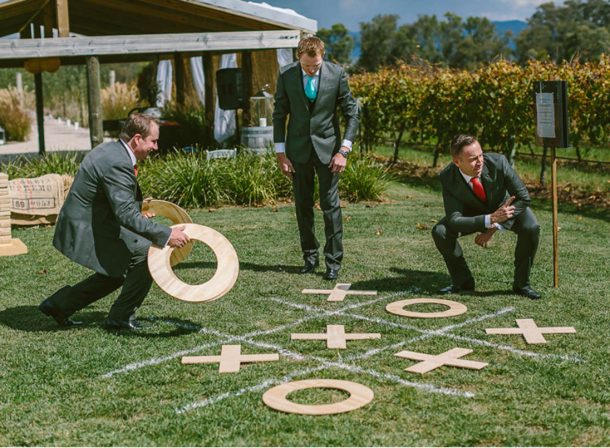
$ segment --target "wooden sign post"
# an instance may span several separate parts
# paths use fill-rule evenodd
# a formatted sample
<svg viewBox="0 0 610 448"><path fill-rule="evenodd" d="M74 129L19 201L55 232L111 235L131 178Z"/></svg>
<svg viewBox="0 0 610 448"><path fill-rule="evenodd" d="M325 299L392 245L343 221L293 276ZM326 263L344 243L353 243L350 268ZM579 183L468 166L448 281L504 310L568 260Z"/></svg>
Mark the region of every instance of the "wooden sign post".
<svg viewBox="0 0 610 448"><path fill-rule="evenodd" d="M553 286L557 289L559 276L558 257L558 205L557 182L557 168L556 149L569 147L568 139L569 121L567 103L567 81L539 81L535 83L534 91L536 112L536 134L538 145L551 148L552 170L552 189L553 243Z"/></svg>

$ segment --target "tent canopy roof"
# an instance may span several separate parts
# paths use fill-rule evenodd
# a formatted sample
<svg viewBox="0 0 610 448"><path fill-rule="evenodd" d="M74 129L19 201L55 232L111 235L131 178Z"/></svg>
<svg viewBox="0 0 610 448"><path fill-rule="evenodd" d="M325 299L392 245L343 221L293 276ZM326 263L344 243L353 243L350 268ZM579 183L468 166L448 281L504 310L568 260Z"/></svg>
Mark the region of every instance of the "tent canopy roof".
<svg viewBox="0 0 610 448"><path fill-rule="evenodd" d="M5 36L29 29L29 23L43 24L45 15L53 14L55 1L68 2L69 32L90 36L182 33L279 30L299 30L315 34L317 30L317 22L298 14L291 10L276 8L263 3L257 3L237 0L38 0L11 0L0 3L0 36Z"/></svg>

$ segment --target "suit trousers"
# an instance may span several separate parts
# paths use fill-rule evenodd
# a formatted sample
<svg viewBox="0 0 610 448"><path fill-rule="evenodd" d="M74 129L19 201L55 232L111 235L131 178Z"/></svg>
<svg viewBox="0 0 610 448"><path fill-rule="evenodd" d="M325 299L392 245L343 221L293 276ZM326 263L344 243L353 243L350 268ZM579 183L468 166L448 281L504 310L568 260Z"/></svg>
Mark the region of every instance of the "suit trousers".
<svg viewBox="0 0 610 448"><path fill-rule="evenodd" d="M113 304L107 317L117 321L127 321L134 315L137 308L141 306L152 285L152 281L147 264L148 245L144 245L133 253L124 277L111 277L97 273L92 275L74 286L65 286L49 297L50 304L62 313L65 317L69 317L77 311L84 308L94 302L107 296L122 286L121 292Z"/></svg>
<svg viewBox="0 0 610 448"><path fill-rule="evenodd" d="M539 243L540 227L533 212L528 207L518 216L510 230L517 234L517 241L514 254L514 276L513 287L520 288L529 285L529 278L534 259ZM468 235L469 233L458 234L447 225L447 221L444 217L432 230L433 239L437 248L442 255L447 266L453 285L459 287L473 278L470 270L463 256L462 249L458 241L458 237Z"/></svg>
<svg viewBox="0 0 610 448"><path fill-rule="evenodd" d="M319 243L315 235L314 216L314 178L317 173L320 197L320 205L323 215L326 241L324 248L325 266L330 269L339 269L343 256L343 249L342 238L343 234L342 219L338 190L339 173L332 173L328 165L321 162L312 147L310 160L306 163L292 163L295 171L293 178L293 187L297 220L300 237L300 242L304 260L313 262L318 260L318 253Z"/></svg>

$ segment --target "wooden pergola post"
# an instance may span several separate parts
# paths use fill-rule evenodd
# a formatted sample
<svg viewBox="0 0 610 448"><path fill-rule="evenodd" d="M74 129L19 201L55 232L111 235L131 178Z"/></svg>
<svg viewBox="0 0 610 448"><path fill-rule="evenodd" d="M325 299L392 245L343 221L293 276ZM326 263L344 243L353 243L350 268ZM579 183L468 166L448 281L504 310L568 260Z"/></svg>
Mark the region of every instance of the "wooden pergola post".
<svg viewBox="0 0 610 448"><path fill-rule="evenodd" d="M101 91L100 66L98 58L94 56L86 57L87 72L88 94L89 122L91 145L91 150L103 142L102 112L101 107Z"/></svg>
<svg viewBox="0 0 610 448"><path fill-rule="evenodd" d="M56 24L58 31L59 37L69 37L70 28L69 23L69 19L68 0L55 0L55 12Z"/></svg>
<svg viewBox="0 0 610 448"><path fill-rule="evenodd" d="M185 78L184 55L181 53L175 53L174 58L175 77L176 93L176 103L179 108L185 106L185 91L186 87Z"/></svg>
<svg viewBox="0 0 610 448"><path fill-rule="evenodd" d="M246 100L242 112L242 119L241 121L242 125L247 127L251 125L251 114L249 98L254 94L253 79L253 74L252 51L243 51L241 60L242 64L243 81L246 95ZM255 124L256 127L259 124Z"/></svg>
<svg viewBox="0 0 610 448"><path fill-rule="evenodd" d="M205 103L204 105L205 109L206 145L211 145L214 141L214 119L216 96L216 94L214 60L212 53L208 52L203 54L202 59L204 76L205 96Z"/></svg>

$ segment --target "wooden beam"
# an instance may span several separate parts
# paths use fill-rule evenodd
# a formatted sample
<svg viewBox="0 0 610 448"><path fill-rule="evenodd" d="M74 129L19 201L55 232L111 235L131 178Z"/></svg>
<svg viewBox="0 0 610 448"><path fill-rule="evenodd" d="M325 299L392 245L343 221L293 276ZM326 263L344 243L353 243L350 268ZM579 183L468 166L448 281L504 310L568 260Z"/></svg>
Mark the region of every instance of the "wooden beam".
<svg viewBox="0 0 610 448"><path fill-rule="evenodd" d="M100 66L98 58L94 56L87 58L87 71L88 93L89 122L91 145L92 149L103 142L103 137L101 101L101 91Z"/></svg>
<svg viewBox="0 0 610 448"><path fill-rule="evenodd" d="M241 64L244 84L246 95L246 102L242 110L242 126L248 127L252 125L251 120L250 102L249 98L254 94L252 82L253 81L252 52L248 51L241 52Z"/></svg>
<svg viewBox="0 0 610 448"><path fill-rule="evenodd" d="M174 69L175 77L174 75L176 90L176 105L181 108L185 105L185 75L184 58L181 52L174 55Z"/></svg>
<svg viewBox="0 0 610 448"><path fill-rule="evenodd" d="M34 73L35 88L36 110L39 150L39 155L44 156L45 154L45 145L44 122L44 111L43 88L42 73L40 72L35 74Z"/></svg>
<svg viewBox="0 0 610 448"><path fill-rule="evenodd" d="M59 37L69 37L70 30L69 19L69 15L68 0L55 0L55 12L56 24L58 31Z"/></svg>
<svg viewBox="0 0 610 448"><path fill-rule="evenodd" d="M214 140L214 119L216 96L215 75L214 58L211 53L207 53L202 56L202 60L204 76L205 100L204 109L205 107L205 116L206 138L205 145L211 145Z"/></svg>
<svg viewBox="0 0 610 448"><path fill-rule="evenodd" d="M13 59L23 59L45 57L68 57L114 55L129 54L152 54L182 52L226 51L237 51L261 49L286 48L295 48L298 44L300 33L294 30L284 31L227 32L217 33L200 33L109 36L95 37L81 37L59 38L40 40L36 39L28 40L0 39L0 60Z"/></svg>

